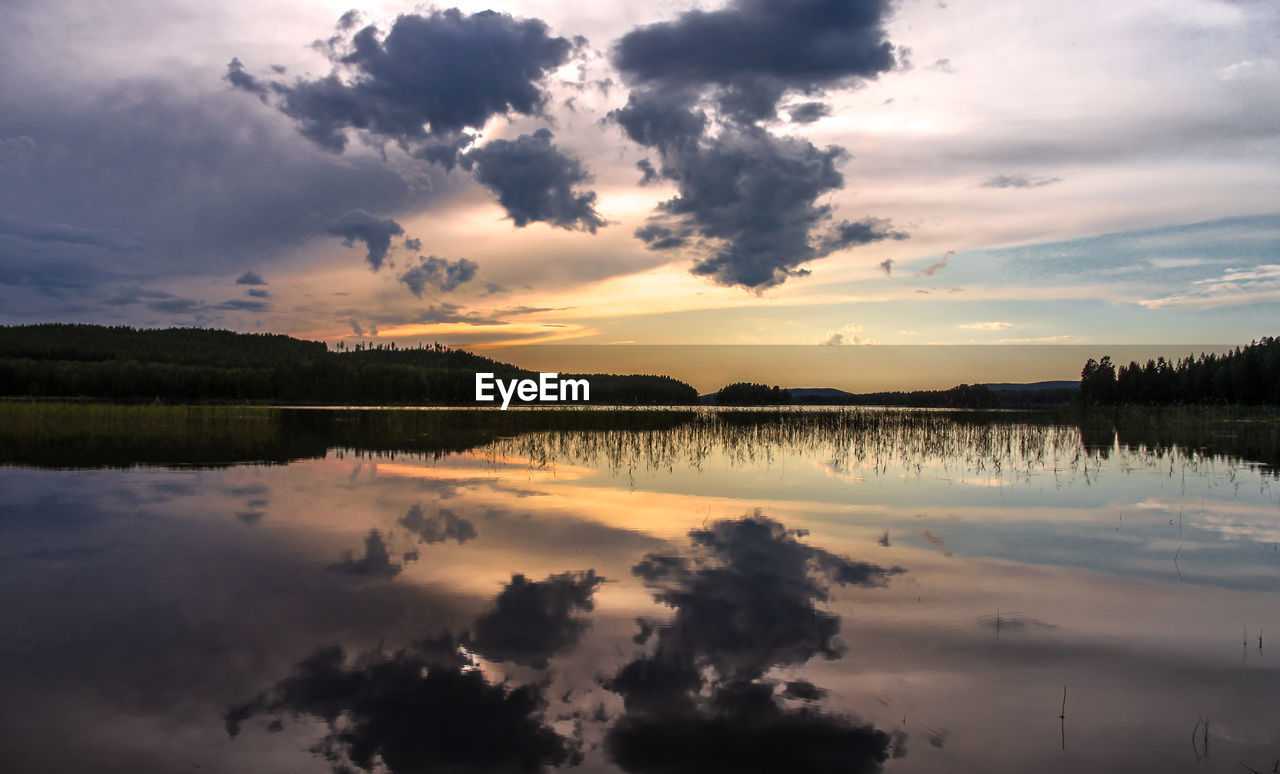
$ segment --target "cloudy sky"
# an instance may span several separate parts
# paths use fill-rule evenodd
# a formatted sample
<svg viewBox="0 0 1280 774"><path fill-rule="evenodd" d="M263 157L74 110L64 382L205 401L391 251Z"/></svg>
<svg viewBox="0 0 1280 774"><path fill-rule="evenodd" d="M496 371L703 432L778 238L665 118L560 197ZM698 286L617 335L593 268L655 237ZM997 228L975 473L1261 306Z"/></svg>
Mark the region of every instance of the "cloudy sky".
<svg viewBox="0 0 1280 774"><path fill-rule="evenodd" d="M751 0L633 3L574 0L517 0L437 6L321 0L187 1L8 0L0 38L0 323L72 321L153 326L200 325L283 332L326 340L436 340L463 345L523 343L645 344L1240 343L1280 330L1280 4L1266 0L902 0Z"/></svg>

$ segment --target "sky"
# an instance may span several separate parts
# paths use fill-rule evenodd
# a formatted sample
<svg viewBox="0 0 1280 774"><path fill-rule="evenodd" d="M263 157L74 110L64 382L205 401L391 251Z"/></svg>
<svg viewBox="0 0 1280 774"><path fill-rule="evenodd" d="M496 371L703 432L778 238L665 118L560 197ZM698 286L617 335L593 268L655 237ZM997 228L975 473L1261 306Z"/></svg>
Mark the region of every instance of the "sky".
<svg viewBox="0 0 1280 774"><path fill-rule="evenodd" d="M439 342L491 351L523 344L741 344L776 345L1245 343L1280 329L1280 5L1266 0L942 0L752 0L632 3L544 0L428 5L278 0L248 2L8 0L0 38L0 323L73 322L282 332L329 342Z"/></svg>

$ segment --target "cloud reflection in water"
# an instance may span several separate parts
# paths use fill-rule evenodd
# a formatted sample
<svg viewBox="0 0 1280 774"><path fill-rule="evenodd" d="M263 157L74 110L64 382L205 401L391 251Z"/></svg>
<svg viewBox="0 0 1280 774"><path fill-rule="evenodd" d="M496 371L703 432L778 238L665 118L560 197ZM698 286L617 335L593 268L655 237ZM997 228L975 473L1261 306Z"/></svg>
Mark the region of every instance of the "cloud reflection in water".
<svg viewBox="0 0 1280 774"><path fill-rule="evenodd" d="M852 718L816 708L827 691L805 680L776 681L766 674L775 667L800 666L818 654L830 660L841 656L840 618L815 606L830 599L832 586L878 587L905 570L855 561L803 543L803 533L757 514L692 531L684 551L648 554L632 569L659 601L676 611L669 622L639 619L641 643L653 642L652 651L621 665L600 687L621 697L625 710L612 719L600 703L590 722L607 725L603 745L615 764L627 771L794 772L876 771L890 755L903 755L903 739ZM535 582L517 573L467 633L438 635L387 655L379 651L352 656L336 645L318 650L272 689L226 713L226 729L234 737L251 717L269 716L268 730L280 730L283 715L307 716L323 721L328 731L312 749L340 771L385 767L392 772L461 771L531 772L583 761L582 723L567 734L547 722L544 692L553 678L552 657L572 651L588 624L579 614L592 611L594 593L606 580L592 570L556 574ZM477 656L532 667L536 676L518 685L489 675Z"/></svg>

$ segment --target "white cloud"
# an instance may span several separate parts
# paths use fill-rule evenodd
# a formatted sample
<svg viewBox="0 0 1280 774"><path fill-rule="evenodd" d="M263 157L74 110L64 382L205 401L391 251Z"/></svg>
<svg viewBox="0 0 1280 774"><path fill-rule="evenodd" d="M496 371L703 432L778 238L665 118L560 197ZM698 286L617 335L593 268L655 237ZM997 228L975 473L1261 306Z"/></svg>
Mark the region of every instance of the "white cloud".
<svg viewBox="0 0 1280 774"><path fill-rule="evenodd" d="M1235 81L1268 78L1273 78L1280 74L1280 63L1273 59L1265 58L1256 60L1244 60L1219 69L1215 72L1219 78L1225 81Z"/></svg>
<svg viewBox="0 0 1280 774"><path fill-rule="evenodd" d="M1228 268L1220 277L1198 280L1191 284L1201 287L1192 288L1186 293L1138 301L1141 305L1150 309L1177 307L1197 308L1201 309L1248 304L1280 300L1280 264L1263 264L1249 269Z"/></svg>
<svg viewBox="0 0 1280 774"><path fill-rule="evenodd" d="M1075 337L1071 335L1060 335L1055 336L1024 338L1010 338L1000 339L998 343L1007 344L1026 344L1049 343L1067 343L1075 340Z"/></svg>
<svg viewBox="0 0 1280 774"><path fill-rule="evenodd" d="M991 331L996 331L1005 330L1014 327L1014 323L1003 321L988 321L984 322L976 322L963 324L959 324L958 327L965 329Z"/></svg>
<svg viewBox="0 0 1280 774"><path fill-rule="evenodd" d="M864 331L864 327L856 322L851 322L843 326L831 331L818 343L822 346L857 345L862 344L872 344L872 341L863 339L858 335Z"/></svg>

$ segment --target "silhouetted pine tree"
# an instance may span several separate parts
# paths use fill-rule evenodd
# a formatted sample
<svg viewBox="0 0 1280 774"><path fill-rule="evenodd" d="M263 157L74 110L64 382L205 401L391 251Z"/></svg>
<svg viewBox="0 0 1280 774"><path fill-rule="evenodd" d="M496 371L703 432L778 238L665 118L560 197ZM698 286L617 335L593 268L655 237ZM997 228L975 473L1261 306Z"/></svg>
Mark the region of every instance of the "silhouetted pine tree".
<svg viewBox="0 0 1280 774"><path fill-rule="evenodd" d="M1146 405L1193 404L1280 405L1280 339L1265 337L1244 347L1237 347L1224 355L1202 354L1198 357L1189 356L1175 363L1162 357L1140 364L1133 362L1115 369L1108 356L1099 361L1090 359L1082 370L1080 396L1085 405L1138 404Z"/></svg>

